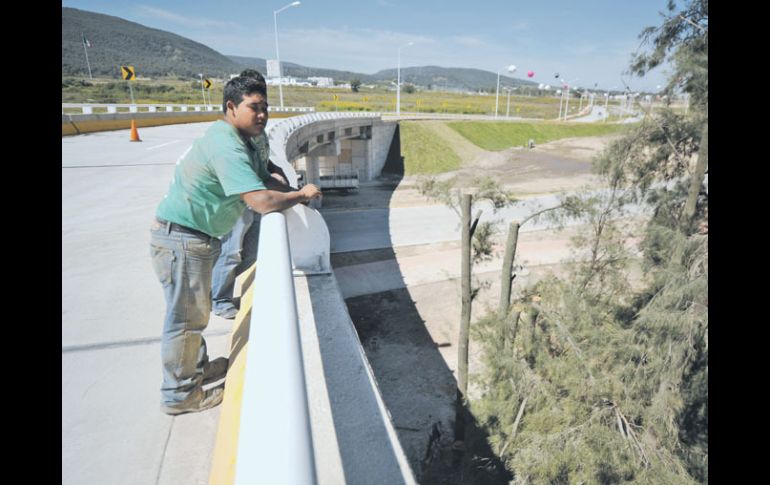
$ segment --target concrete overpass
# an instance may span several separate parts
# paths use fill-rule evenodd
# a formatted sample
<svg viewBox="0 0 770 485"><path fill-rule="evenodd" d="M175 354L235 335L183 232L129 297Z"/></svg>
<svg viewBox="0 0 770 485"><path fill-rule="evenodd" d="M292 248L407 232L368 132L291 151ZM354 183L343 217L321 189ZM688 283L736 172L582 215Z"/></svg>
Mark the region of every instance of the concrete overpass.
<svg viewBox="0 0 770 485"><path fill-rule="evenodd" d="M143 143L129 143L126 130L62 138L62 283L62 437L63 483L227 483L227 472L218 472L211 459L229 445L239 449L223 430L225 416L242 397L232 392L260 384L259 377L248 377L244 369L242 384L232 384L239 372L230 371L225 405L209 412L172 418L161 414L156 407L160 382L159 337L164 303L147 254L148 225L171 177L176 159L209 124L196 124L184 129L176 125L142 129ZM415 483L333 275L323 263L325 250L328 265L328 229L315 211L300 207L285 216L288 227L294 274L282 275L293 280L297 318L295 322L302 346L313 460L316 483ZM349 141L350 161L362 178L374 177L384 160L390 140L379 132L390 128L375 115L348 120L332 117L270 123L271 145L276 163L288 163L296 153L312 166L318 154L339 141L339 157ZM261 342L259 326L265 324L247 303L231 334L230 322L213 316L206 334L212 356L235 353L233 363L247 355L247 342ZM257 429L239 427L238 438L271 440ZM276 231L264 230L262 248L275 246ZM325 230L327 235L323 243L302 248L302 241L318 241ZM260 389L262 397L278 400L274 389ZM282 416L257 416L257 422L280 421ZM225 451L226 466L240 463ZM354 142L363 152L353 164ZM244 342L244 322L249 322L248 341ZM224 441L214 446L214 435L218 433ZM277 373L279 369L263 367L263 371ZM264 483L281 483L263 476ZM250 422L239 413L241 423ZM280 468L271 469L281 478ZM262 294L258 286L251 294ZM280 276L267 276L271 282Z"/></svg>
<svg viewBox="0 0 770 485"><path fill-rule="evenodd" d="M303 183L312 183L324 188L356 188L359 182L368 182L380 174L386 162L397 123L382 121L379 113L363 113L315 113L289 118L277 123L270 133L271 147L275 145L283 148L273 153L277 160L291 165ZM296 186L297 179L290 181Z"/></svg>

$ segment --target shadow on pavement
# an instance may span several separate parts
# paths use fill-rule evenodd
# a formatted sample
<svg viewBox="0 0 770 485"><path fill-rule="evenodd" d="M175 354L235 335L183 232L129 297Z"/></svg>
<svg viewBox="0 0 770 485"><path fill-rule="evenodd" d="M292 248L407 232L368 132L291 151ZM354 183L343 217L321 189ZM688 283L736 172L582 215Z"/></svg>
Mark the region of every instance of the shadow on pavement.
<svg viewBox="0 0 770 485"><path fill-rule="evenodd" d="M457 381L438 349L439 345L431 337L408 289L403 288L348 298L345 302L375 376L384 401L390 413L399 439L417 479L421 484L507 484L511 478L500 461L487 444L487 436L465 406L460 414L465 420L465 453L453 451L456 406ZM388 191L388 201L404 177L404 161L401 155L399 130L397 128L377 190ZM332 255L332 268L397 259L393 247ZM391 214L381 222L388 228ZM403 283L403 276L397 268L399 278Z"/></svg>

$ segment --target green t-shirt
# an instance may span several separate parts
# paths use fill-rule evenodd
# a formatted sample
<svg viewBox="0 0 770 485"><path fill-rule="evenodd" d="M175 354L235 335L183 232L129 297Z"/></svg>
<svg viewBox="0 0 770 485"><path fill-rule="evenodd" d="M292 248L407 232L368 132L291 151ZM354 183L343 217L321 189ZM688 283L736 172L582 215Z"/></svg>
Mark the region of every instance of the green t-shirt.
<svg viewBox="0 0 770 485"><path fill-rule="evenodd" d="M266 134L244 143L236 128L219 119L210 127L202 138L198 139L178 161L168 193L158 206L156 214L159 218L201 231L215 237L221 237L230 231L245 207L240 194L266 188L264 182L270 175L267 169L269 147Z"/></svg>

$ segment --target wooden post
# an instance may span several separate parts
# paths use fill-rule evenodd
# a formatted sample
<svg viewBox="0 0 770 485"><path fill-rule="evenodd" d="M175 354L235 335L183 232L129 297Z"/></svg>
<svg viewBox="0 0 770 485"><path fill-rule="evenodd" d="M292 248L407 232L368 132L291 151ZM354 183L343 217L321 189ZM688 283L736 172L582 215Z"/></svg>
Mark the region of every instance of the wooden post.
<svg viewBox="0 0 770 485"><path fill-rule="evenodd" d="M468 361L469 331L471 311L471 198L470 193L462 196L461 211L461 239L462 243L461 264L461 317L458 347L457 381L458 385L456 396L456 413L454 431L454 452L460 454L464 453L465 429L465 423L464 400L466 399L468 383Z"/></svg>
<svg viewBox="0 0 770 485"><path fill-rule="evenodd" d="M470 227L471 203L472 195L466 194L462 197L461 212L462 219L461 226L462 249L461 258L461 318L458 348L458 388L464 398L467 391L468 359L469 331L471 312L471 238Z"/></svg>
<svg viewBox="0 0 770 485"><path fill-rule="evenodd" d="M519 222L515 221L510 223L501 277L501 292L498 311L498 317L503 320L508 313L510 302L512 279L512 271L516 250L518 235L520 226Z"/></svg>

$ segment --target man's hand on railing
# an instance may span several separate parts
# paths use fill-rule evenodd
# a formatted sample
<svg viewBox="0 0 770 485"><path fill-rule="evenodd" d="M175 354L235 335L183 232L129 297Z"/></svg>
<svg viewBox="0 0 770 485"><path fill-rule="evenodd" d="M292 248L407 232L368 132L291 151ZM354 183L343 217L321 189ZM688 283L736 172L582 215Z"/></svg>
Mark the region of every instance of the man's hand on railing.
<svg viewBox="0 0 770 485"><path fill-rule="evenodd" d="M242 193L241 197L245 204L254 211L263 214L271 212L282 211L291 207L299 203L305 203L316 198L321 198L321 191L317 186L310 184L304 186L298 190L283 184L270 176L268 179L263 181L266 185L266 189Z"/></svg>
<svg viewBox="0 0 770 485"><path fill-rule="evenodd" d="M305 184L300 190L300 191L306 199L303 203L304 205L308 205L309 201L315 198L321 199L322 195L321 191L316 185L312 184Z"/></svg>

